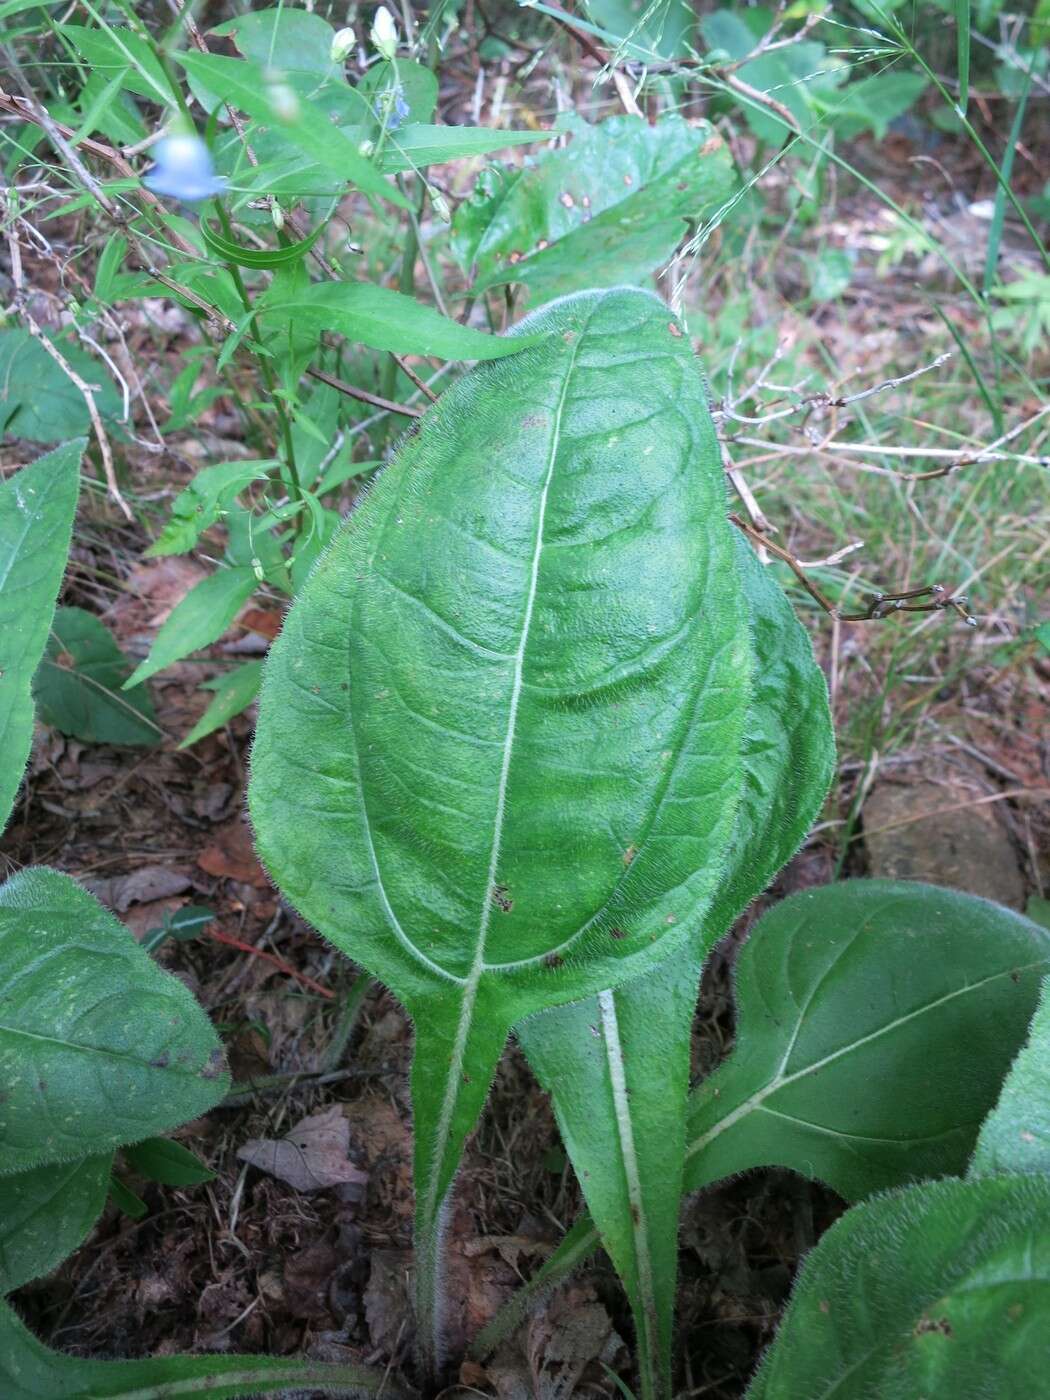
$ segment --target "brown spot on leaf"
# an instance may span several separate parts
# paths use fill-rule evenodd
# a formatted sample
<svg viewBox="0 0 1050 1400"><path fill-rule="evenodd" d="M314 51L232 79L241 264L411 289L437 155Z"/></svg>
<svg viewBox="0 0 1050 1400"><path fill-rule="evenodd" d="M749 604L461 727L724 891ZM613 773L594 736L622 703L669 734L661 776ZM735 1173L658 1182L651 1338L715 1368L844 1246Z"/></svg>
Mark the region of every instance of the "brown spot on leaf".
<svg viewBox="0 0 1050 1400"><path fill-rule="evenodd" d="M507 260L511 265L516 264L521 261L524 255L520 250L514 250L509 253Z"/></svg>
<svg viewBox="0 0 1050 1400"><path fill-rule="evenodd" d="M953 1330L948 1320L942 1317L934 1319L925 1317L919 1319L914 1330L914 1335L918 1337L933 1332L937 1332L944 1336L949 1337L953 1336Z"/></svg>
<svg viewBox="0 0 1050 1400"><path fill-rule="evenodd" d="M683 331L673 321L668 323L668 328L673 337L678 338L683 338Z"/></svg>
<svg viewBox="0 0 1050 1400"><path fill-rule="evenodd" d="M724 143L723 138L716 133L711 135L700 149L699 156L706 156L721 148Z"/></svg>
<svg viewBox="0 0 1050 1400"><path fill-rule="evenodd" d="M502 912L507 913L511 912L513 908L513 901L510 897L507 887L503 885L495 885L492 891L492 898L493 902Z"/></svg>
<svg viewBox="0 0 1050 1400"><path fill-rule="evenodd" d="M624 850L622 858L625 867L631 864L637 853L637 849L632 843Z"/></svg>
<svg viewBox="0 0 1050 1400"><path fill-rule="evenodd" d="M560 955L556 953L549 953L544 960L545 966L553 970L562 966L564 962L564 958Z"/></svg>
<svg viewBox="0 0 1050 1400"><path fill-rule="evenodd" d="M575 207L575 201L572 195L568 191L564 191L559 197L559 201L564 207L569 208Z"/></svg>
<svg viewBox="0 0 1050 1400"><path fill-rule="evenodd" d="M546 239L540 239L537 243L536 247L538 251L545 250L549 245L549 241Z"/></svg>
<svg viewBox="0 0 1050 1400"><path fill-rule="evenodd" d="M633 185L633 177L629 173L625 173L623 177L623 183L629 187Z"/></svg>
<svg viewBox="0 0 1050 1400"><path fill-rule="evenodd" d="M613 939L618 941L628 937L626 930L618 927L613 927L610 931L610 935Z"/></svg>
<svg viewBox="0 0 1050 1400"><path fill-rule="evenodd" d="M211 1052L207 1062L201 1072L201 1078L208 1080L214 1080L220 1077L226 1070L225 1058L221 1049L217 1048Z"/></svg>
<svg viewBox="0 0 1050 1400"><path fill-rule="evenodd" d="M168 1052L164 1051L154 1059L150 1061L150 1067L156 1069L164 1069L168 1067L170 1063L170 1056Z"/></svg>
<svg viewBox="0 0 1050 1400"><path fill-rule="evenodd" d="M58 667L69 670L75 667L75 659L69 651L63 649L55 658L55 663Z"/></svg>

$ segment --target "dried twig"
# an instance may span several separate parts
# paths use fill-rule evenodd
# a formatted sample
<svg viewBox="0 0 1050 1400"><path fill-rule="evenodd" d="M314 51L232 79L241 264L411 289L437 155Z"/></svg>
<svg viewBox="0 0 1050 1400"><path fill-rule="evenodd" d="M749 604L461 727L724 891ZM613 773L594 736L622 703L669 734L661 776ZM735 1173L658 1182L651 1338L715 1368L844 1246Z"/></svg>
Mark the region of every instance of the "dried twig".
<svg viewBox="0 0 1050 1400"><path fill-rule="evenodd" d="M948 594L942 585L934 584L912 589L877 594L864 612L844 614L817 586L806 572L806 566L787 550L775 543L736 513L731 513L728 519L750 539L787 564L808 593L829 616L842 622L878 621L898 612L928 613L952 608L971 626L976 626L976 620L967 612L965 595Z"/></svg>
<svg viewBox="0 0 1050 1400"><path fill-rule="evenodd" d="M324 371L309 366L306 372L309 376L322 382L350 397L390 413L413 418L421 417L426 410L395 402L352 385Z"/></svg>

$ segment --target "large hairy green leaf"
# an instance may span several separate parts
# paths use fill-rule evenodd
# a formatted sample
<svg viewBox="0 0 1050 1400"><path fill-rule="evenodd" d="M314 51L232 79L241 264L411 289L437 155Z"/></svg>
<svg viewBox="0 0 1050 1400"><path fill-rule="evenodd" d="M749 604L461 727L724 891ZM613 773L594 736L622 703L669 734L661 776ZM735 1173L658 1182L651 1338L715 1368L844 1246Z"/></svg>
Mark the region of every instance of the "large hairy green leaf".
<svg viewBox="0 0 1050 1400"><path fill-rule="evenodd" d="M184 985L151 961L124 926L65 874L39 866L19 873L0 888L0 1084L0 1175L102 1152L170 1128L207 1110L222 1098L229 1083L220 1046L209 1020Z"/></svg>
<svg viewBox="0 0 1050 1400"><path fill-rule="evenodd" d="M735 981L739 1029L733 1055L700 1086L691 1103L686 1184L691 1190L756 1165L781 1165L826 1182L849 1200L902 1181L964 1171L980 1126L1023 1039L1050 962L1050 933L1016 913L976 897L915 883L865 879L794 894L763 917L740 952Z"/></svg>
<svg viewBox="0 0 1050 1400"><path fill-rule="evenodd" d="M1018 1054L1005 1081L999 1101L982 1126L970 1170L970 1176L1040 1173L1050 1177L1050 979L1047 979L1031 1025L1029 1038Z"/></svg>
<svg viewBox="0 0 1050 1400"><path fill-rule="evenodd" d="M464 269L475 268L475 292L507 282L525 283L537 299L586 287L638 283L670 259L683 234L686 219L698 220L715 211L731 194L734 181L732 161L723 141L706 122L692 126L676 115L651 126L638 117L613 117L593 127L577 116L566 119L573 138L567 147L545 153L529 166L490 166L480 177L472 197L456 210L452 248Z"/></svg>
<svg viewBox="0 0 1050 1400"><path fill-rule="evenodd" d="M49 1272L78 1247L93 1227L105 1203L112 1164L112 1152L63 1163L50 1163L0 1178L0 1297L13 1291L24 1283Z"/></svg>
<svg viewBox="0 0 1050 1400"><path fill-rule="evenodd" d="M1045 1393L1050 1359L1050 1178L1024 1176L965 1181L945 1180L907 1188L852 1209L826 1233L805 1262L780 1331L747 1394L747 1400L793 1400L821 1396L849 1400L1028 1400Z"/></svg>
<svg viewBox="0 0 1050 1400"><path fill-rule="evenodd" d="M526 1054L552 1099L562 1135L603 1242L625 1284L635 1317L643 1395L668 1390L692 1020L702 963L710 948L798 848L823 802L833 772L834 748L826 685L807 636L782 591L741 536L737 541L738 566L750 613L754 674L743 749L744 781L725 871L706 922L690 950L667 960L660 968L587 1002L543 1011L515 1028ZM548 1278L572 1257L579 1236L575 1231L547 1264Z"/></svg>
<svg viewBox="0 0 1050 1400"><path fill-rule="evenodd" d="M79 489L79 466L84 444L79 439L54 450L0 484L0 829L5 825L30 752L33 722L32 678L45 647L66 562Z"/></svg>
<svg viewBox="0 0 1050 1400"><path fill-rule="evenodd" d="M421 1310L432 1317L439 1213L511 1025L529 1012L613 986L697 937L719 879L741 782L740 752L749 668L747 623L710 416L687 340L662 303L646 293L619 290L567 298L522 324L522 337L543 336L534 349L478 368L442 397L324 556L293 605L264 677L249 799L262 857L288 898L326 936L395 991L416 1021L413 1079Z"/></svg>
<svg viewBox="0 0 1050 1400"><path fill-rule="evenodd" d="M168 1356L136 1360L108 1361L66 1355L47 1348L24 1325L10 1306L0 1302L0 1390L5 1400L143 1400L173 1400L177 1397L198 1396L221 1400L305 1391L352 1397L381 1394L388 1400L409 1400L409 1392L391 1381L386 1370L371 1372L365 1367L314 1362L305 1359L242 1355Z"/></svg>
<svg viewBox="0 0 1050 1400"><path fill-rule="evenodd" d="M1025 918L978 898L910 882L858 881L797 894L762 917L739 954L736 979L738 1042L730 1058L694 1090L689 1101L683 1190L692 1191L750 1167L784 1166L826 1182L849 1200L924 1177L962 1171L1011 1058L1022 1043L1042 977L1050 966L1050 933ZM604 1241L588 1215L575 1223L555 1253L479 1337L474 1352L485 1355L524 1317L537 1295L563 1278Z"/></svg>

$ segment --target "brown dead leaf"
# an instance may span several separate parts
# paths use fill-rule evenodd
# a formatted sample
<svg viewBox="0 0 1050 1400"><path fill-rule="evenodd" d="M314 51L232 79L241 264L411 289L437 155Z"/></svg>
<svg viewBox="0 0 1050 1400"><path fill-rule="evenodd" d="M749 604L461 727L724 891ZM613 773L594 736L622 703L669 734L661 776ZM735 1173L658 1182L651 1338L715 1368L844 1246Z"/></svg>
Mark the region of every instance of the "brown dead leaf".
<svg viewBox="0 0 1050 1400"><path fill-rule="evenodd" d="M108 908L120 913L126 912L132 904L146 904L171 898L188 890L191 885L190 877L184 872L160 865L145 865L126 875L84 882L95 896Z"/></svg>
<svg viewBox="0 0 1050 1400"><path fill-rule="evenodd" d="M575 1395L613 1394L606 1366L614 1370L626 1363L628 1352L590 1284L575 1283L559 1290L534 1314L522 1332L506 1341L485 1368L485 1378L502 1400L567 1400Z"/></svg>
<svg viewBox="0 0 1050 1400"><path fill-rule="evenodd" d="M331 1312L328 1301L330 1284L339 1264L339 1256L331 1244L320 1241L288 1255L284 1260L283 1275L284 1304L291 1316L299 1319L322 1320L329 1318Z"/></svg>
<svg viewBox="0 0 1050 1400"><path fill-rule="evenodd" d="M240 624L251 631L272 641L276 638L281 628L282 616L280 612L270 609L248 608L237 618Z"/></svg>
<svg viewBox="0 0 1050 1400"><path fill-rule="evenodd" d="M269 881L255 854L249 829L243 818L239 816L217 830L214 839L198 856L197 865L213 877L230 879L259 888L267 886Z"/></svg>
<svg viewBox="0 0 1050 1400"><path fill-rule="evenodd" d="M305 1118L282 1139L258 1139L247 1142L238 1151L238 1158L281 1180L302 1193L325 1189L345 1183L364 1185L369 1177L351 1162L348 1155L350 1136L349 1124L339 1104Z"/></svg>
<svg viewBox="0 0 1050 1400"><path fill-rule="evenodd" d="M121 643L144 629L157 629L167 618L173 609L206 574L206 570L193 559L185 556L171 556L160 559L144 561L133 570L126 583L124 593L106 614L105 620Z"/></svg>

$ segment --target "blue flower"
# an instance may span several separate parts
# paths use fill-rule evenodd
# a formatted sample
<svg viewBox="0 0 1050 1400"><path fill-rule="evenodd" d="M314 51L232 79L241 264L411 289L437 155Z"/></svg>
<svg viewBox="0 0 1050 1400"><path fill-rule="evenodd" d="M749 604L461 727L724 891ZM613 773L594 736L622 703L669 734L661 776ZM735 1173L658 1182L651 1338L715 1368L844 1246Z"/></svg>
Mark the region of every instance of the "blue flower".
<svg viewBox="0 0 1050 1400"><path fill-rule="evenodd" d="M396 131L410 114L410 108L401 85L397 84L382 93L376 105L376 116L387 131Z"/></svg>
<svg viewBox="0 0 1050 1400"><path fill-rule="evenodd" d="M154 148L155 165L149 174L143 178L143 184L156 194L169 196L191 204L221 194L226 188L226 179L215 174L211 155L205 143L197 135L181 134L164 137Z"/></svg>

